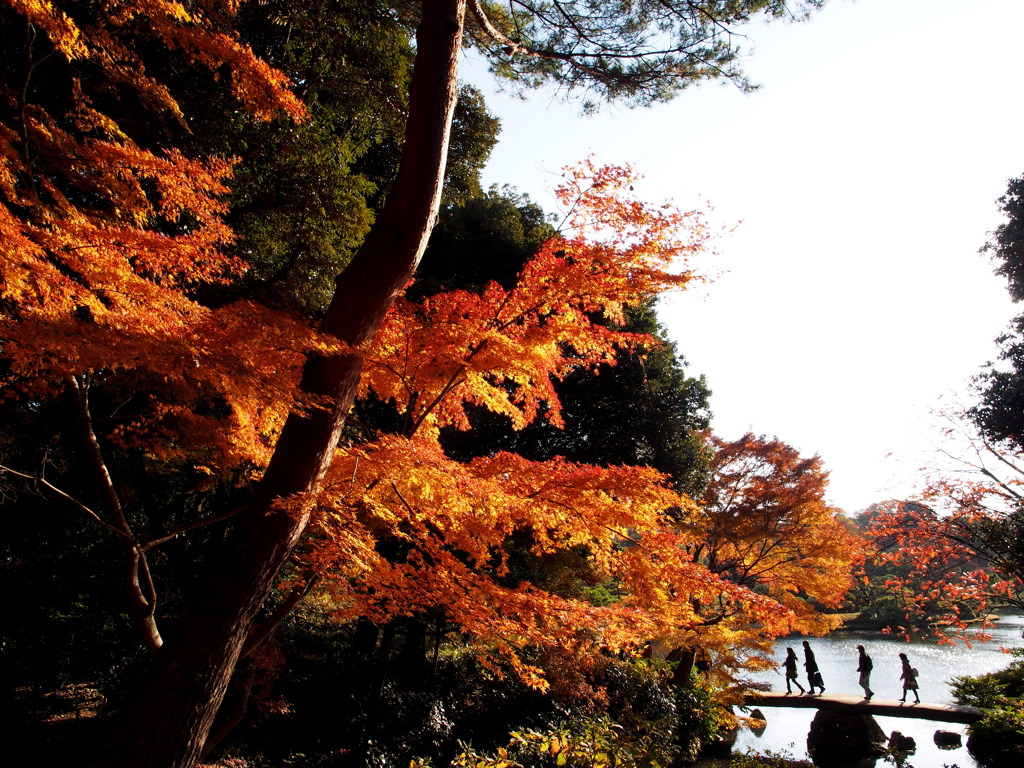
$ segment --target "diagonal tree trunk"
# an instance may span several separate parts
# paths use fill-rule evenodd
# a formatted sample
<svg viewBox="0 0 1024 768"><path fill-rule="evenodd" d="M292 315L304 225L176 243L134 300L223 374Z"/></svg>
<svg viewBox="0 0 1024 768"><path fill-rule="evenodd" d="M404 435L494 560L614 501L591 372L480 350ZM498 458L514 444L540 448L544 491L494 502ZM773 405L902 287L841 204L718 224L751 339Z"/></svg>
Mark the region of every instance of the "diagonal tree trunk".
<svg viewBox="0 0 1024 768"><path fill-rule="evenodd" d="M310 508L277 510L276 501L318 490L330 463L358 386L363 361L357 356L310 357L303 372L302 390L333 404L331 408L288 419L254 499L238 517L219 559L209 567L156 657L133 707L122 716L97 765L121 768L190 768L196 763L254 621L308 521ZM415 271L438 212L452 116L457 94L457 70L465 11L465 0L423 0L405 141L398 178L380 216L357 255L338 280L336 292L321 327L350 345L371 341L390 306Z"/></svg>

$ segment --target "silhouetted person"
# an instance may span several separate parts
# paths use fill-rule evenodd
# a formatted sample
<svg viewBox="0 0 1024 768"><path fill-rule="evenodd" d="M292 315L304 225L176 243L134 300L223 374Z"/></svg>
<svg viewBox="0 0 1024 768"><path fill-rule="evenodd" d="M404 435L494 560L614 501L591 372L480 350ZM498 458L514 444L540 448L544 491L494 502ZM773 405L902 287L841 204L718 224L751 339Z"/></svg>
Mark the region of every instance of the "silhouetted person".
<svg viewBox="0 0 1024 768"><path fill-rule="evenodd" d="M802 642L804 651L805 659L804 665L806 670L809 683L809 689L812 696L815 692L815 687L820 687L820 694L825 691L822 678L813 653L807 640Z"/></svg>
<svg viewBox="0 0 1024 768"><path fill-rule="evenodd" d="M802 694L806 692L802 685L798 681L798 660L794 651L791 647L787 647L787 656L784 663L787 689L787 694L791 694L791 684L795 684L800 690Z"/></svg>
<svg viewBox="0 0 1024 768"><path fill-rule="evenodd" d="M865 699L869 701L873 697L873 692L870 688L870 677L873 666L873 663L870 656L866 654L865 649L863 645L856 645L859 655L857 671L859 672L859 684L865 692Z"/></svg>
<svg viewBox="0 0 1024 768"><path fill-rule="evenodd" d="M906 701L907 691L913 691L917 703L920 703L917 678L918 676L918 670L911 667L908 657L904 652L899 654L902 665L901 679L903 680L903 696L900 701Z"/></svg>

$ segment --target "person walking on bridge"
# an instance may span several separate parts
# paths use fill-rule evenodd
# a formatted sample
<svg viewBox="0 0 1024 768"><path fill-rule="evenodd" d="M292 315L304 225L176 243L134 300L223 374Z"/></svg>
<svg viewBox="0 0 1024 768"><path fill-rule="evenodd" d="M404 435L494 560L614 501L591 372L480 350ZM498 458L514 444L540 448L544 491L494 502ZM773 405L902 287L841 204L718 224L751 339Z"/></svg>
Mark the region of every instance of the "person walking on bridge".
<svg viewBox="0 0 1024 768"><path fill-rule="evenodd" d="M857 649L859 655L857 671L859 672L859 684L865 692L865 700L870 701L874 693L870 688L870 677L873 666L872 658L867 654L863 645L857 645Z"/></svg>
<svg viewBox="0 0 1024 768"><path fill-rule="evenodd" d="M803 695L806 691L800 683L798 679L798 659L792 647L787 647L787 656L784 663L787 689L787 694L791 694L791 684L795 684Z"/></svg>
<svg viewBox="0 0 1024 768"><path fill-rule="evenodd" d="M805 659L804 663L809 683L809 688L812 695L815 693L815 687L820 687L820 693L824 693L825 689L823 682L814 654L809 645L807 640L802 641Z"/></svg>
<svg viewBox="0 0 1024 768"><path fill-rule="evenodd" d="M901 660L902 668L901 678L903 681L903 696L899 701L906 701L907 691L913 691L917 703L920 703L917 678L919 674L917 668L912 668L906 653L900 653L899 656Z"/></svg>

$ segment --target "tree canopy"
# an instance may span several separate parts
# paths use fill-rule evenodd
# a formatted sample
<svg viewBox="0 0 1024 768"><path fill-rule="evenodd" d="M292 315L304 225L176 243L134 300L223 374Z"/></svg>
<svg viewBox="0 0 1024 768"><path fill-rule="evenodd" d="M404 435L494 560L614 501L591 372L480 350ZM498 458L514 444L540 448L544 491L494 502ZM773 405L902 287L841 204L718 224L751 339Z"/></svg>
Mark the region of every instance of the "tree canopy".
<svg viewBox="0 0 1024 768"><path fill-rule="evenodd" d="M641 462L589 464L554 457L532 460L508 451L489 452L465 462L446 457L438 441L442 429L472 430L467 405L505 416L517 432L541 418L561 427L566 419L554 383L570 371L616 364L615 349L651 344L652 338L594 321L604 315L622 323L625 305L635 297L687 284L693 277L685 262L700 252L707 234L698 214L642 204L630 197L631 178L626 169L585 164L570 170L558 192L564 204L572 203L574 238L553 237L527 265L509 290L491 281L479 294L455 289L417 301L398 300L368 354L362 386L405 416L402 432L349 448L334 464L319 502L325 509L314 534L324 542L306 555L332 587L339 612L380 622L438 607L486 652L489 647L504 655L531 683L544 683L518 659L520 647L575 647L579 651L636 647L655 637L692 642L712 625L705 642L724 649L754 625L763 637L811 624L780 596L806 589L822 600L838 600L844 584L840 573L851 549L842 540L809 542L834 534L827 520L813 521L815 491L794 491L789 530L776 525L789 559L802 547L805 560L777 575L787 586L766 597L730 575L724 577L690 554L701 547L709 533L692 501L672 489L667 477ZM618 599L604 606L512 577L506 543L514 535L533 557L575 550L583 563L614 583ZM818 591L795 575L813 561L819 579L834 576ZM813 476L819 492L825 479L811 465L789 470ZM760 583L787 558L761 562ZM384 539L397 543L400 556L376 546ZM715 605L711 618L701 608Z"/></svg>
<svg viewBox="0 0 1024 768"><path fill-rule="evenodd" d="M975 430L968 413L952 417L947 436L959 436L962 447L950 469L932 472L920 493L912 498L880 505L874 510L869 527L875 562L899 567L889 576L890 585L901 598L908 623L919 623L920 617L940 615L947 631L938 630L940 638L966 631L966 617L987 615L990 604L1021 605L1024 582L1024 556L1019 535L1024 518L1022 514L1024 472L1019 449L993 445Z"/></svg>
<svg viewBox="0 0 1024 768"><path fill-rule="evenodd" d="M1011 296L1017 302L1024 300L1024 176L1009 180L1006 193L998 199L997 206L1008 219L995 229L989 242L981 248L981 253L989 255L996 266L996 274L1006 278Z"/></svg>
<svg viewBox="0 0 1024 768"><path fill-rule="evenodd" d="M486 54L496 75L523 87L536 87L549 81L568 92L590 94L595 98L586 102L591 109L597 102L621 100L632 107L670 99L680 90L696 82L724 78L747 90L752 87L738 64L741 53L735 29L760 14L778 19L798 19L824 4L824 0L712 0L708 2L568 2L520 1L504 4L471 0L468 35L473 44Z"/></svg>
<svg viewBox="0 0 1024 768"><path fill-rule="evenodd" d="M727 77L742 84L732 32L759 12L786 17L788 4L775 1L492 5L443 0L368 6L343 2L255 5L201 1L187 5L150 0L130 5L4 0L4 65L0 113L0 245L4 313L0 323L9 393L34 407L64 398L75 414L80 455L95 492L80 499L54 484L41 467L15 470L111 533L122 549L133 614L154 662L103 755L105 765L190 766L199 758L237 663L262 641L278 615L264 607L314 515L323 511L335 453L366 364L377 395L398 402L419 436L432 437L442 424L465 426L465 401L503 413L518 427L540 414L542 400L554 425L563 421L550 379L571 367L558 356L574 348L573 367L611 361L621 333L589 321L594 311L621 325L625 302L690 277L667 271L664 260L691 247L672 233L687 224L682 214L616 206L587 210L587 241L571 238L527 264L524 286L558 288L577 298L556 304L486 285L481 295L456 292L387 314L418 266L441 202L458 94L457 62L464 43L489 53L498 73L529 87L549 82L631 104L651 103L701 79ZM196 485L230 483L235 504L174 526L148 525L144 474L113 476L110 457L120 453L184 465ZM150 561L156 548L198 527L228 521L228 532L210 552L176 618L180 629L165 636ZM669 547L650 506L638 503L635 522L650 531L642 546L611 553L629 566L630 587L650 605L686 615L656 590L643 592L643 552ZM692 564L673 573L711 590L725 589L775 615L776 608L761 596L718 581ZM391 480L366 488L366 505L381 510L380 493L399 511L417 508ZM486 147L494 122L471 108L465 123L472 147ZM602 189L619 181L622 170L587 168L569 181ZM411 354L427 342L402 317L433 321L434 357ZM427 526L422 532L427 556L459 560ZM361 549L351 546L338 566L359 571ZM482 155L466 149L467 190ZM397 344L384 359L370 353L381 328L380 345ZM284 607L309 584L297 575ZM98 402L110 403L110 422L94 417ZM271 291L231 291L248 280ZM240 122L215 131L220 114ZM331 34L332 23L354 34Z"/></svg>
<svg viewBox="0 0 1024 768"><path fill-rule="evenodd" d="M1015 319L1011 330L996 339L1000 347L999 363L991 364L975 379L980 401L970 409L971 418L985 436L991 440L1008 443L1016 449L1024 448L1024 315ZM991 240L980 250L990 256L996 267L995 273L1007 279L1009 293L1016 303L1024 299L1024 177L1009 180L1007 193L997 201L1000 210L1007 218L992 234Z"/></svg>
<svg viewBox="0 0 1024 768"><path fill-rule="evenodd" d="M829 477L818 456L804 457L784 442L748 433L733 442L710 436L713 451L711 482L699 500L699 513L690 524L702 539L692 550L693 559L722 577L770 595L793 612L796 628L811 634L835 628L836 617L823 614L821 606L837 606L851 584L851 567L860 558L860 547L841 518L841 512L824 501ZM706 606L707 611L728 610L717 606Z"/></svg>

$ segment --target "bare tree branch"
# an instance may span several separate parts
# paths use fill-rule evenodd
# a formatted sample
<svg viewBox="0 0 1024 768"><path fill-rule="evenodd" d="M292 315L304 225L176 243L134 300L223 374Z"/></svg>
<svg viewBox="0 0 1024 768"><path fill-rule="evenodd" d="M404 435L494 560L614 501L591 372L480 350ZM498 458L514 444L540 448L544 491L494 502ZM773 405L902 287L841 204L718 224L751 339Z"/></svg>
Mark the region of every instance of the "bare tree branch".
<svg viewBox="0 0 1024 768"><path fill-rule="evenodd" d="M177 536L195 529L227 520L240 512L245 507L238 507L225 513L183 525L173 528L163 535L154 539L148 541L141 546L145 550L149 550L174 538Z"/></svg>
<svg viewBox="0 0 1024 768"><path fill-rule="evenodd" d="M93 521L117 534L120 538L125 538L130 542L131 538L120 529L106 522L93 510L58 487L49 482L41 475L34 475L18 471L4 465L0 465L0 471L30 480L35 484L43 486L53 493L53 497L37 490L33 492L44 498L55 498L65 500L87 515Z"/></svg>
<svg viewBox="0 0 1024 768"><path fill-rule="evenodd" d="M78 411L78 426L82 437L89 466L100 487L101 494L114 520L114 528L120 532L122 542L127 550L128 558L126 578L130 606L145 644L151 655L155 655L163 643L155 618L157 595L144 547L135 535L126 516L103 456L102 450L92 425L92 421L88 398L89 381L86 375L72 377L69 381L69 390Z"/></svg>

